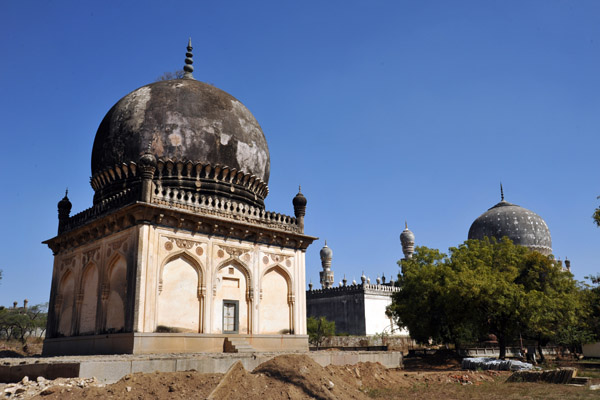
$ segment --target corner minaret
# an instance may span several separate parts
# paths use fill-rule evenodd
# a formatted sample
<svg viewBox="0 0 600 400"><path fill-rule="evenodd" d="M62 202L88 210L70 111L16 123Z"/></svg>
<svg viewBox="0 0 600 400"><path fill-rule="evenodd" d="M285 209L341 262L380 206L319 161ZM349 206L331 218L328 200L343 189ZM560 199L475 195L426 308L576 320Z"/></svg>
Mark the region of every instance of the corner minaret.
<svg viewBox="0 0 600 400"><path fill-rule="evenodd" d="M304 217L306 213L306 209L307 201L306 197L301 193L301 186L299 186L299 191L297 195L293 199L294 214L303 233L304 227Z"/></svg>
<svg viewBox="0 0 600 400"><path fill-rule="evenodd" d="M332 257L332 250L327 246L327 242L325 240L325 246L320 250L320 255L323 271L320 272L320 281L323 288L329 288L333 286L334 280L334 274L331 269Z"/></svg>
<svg viewBox="0 0 600 400"><path fill-rule="evenodd" d="M58 230L59 235L64 229L66 224L68 223L72 206L71 202L68 198L68 189L66 189L65 196L58 203L58 217L59 221Z"/></svg>
<svg viewBox="0 0 600 400"><path fill-rule="evenodd" d="M405 229L400 235L400 239L405 259L411 259L414 252L415 237L412 231L409 230L405 221Z"/></svg>

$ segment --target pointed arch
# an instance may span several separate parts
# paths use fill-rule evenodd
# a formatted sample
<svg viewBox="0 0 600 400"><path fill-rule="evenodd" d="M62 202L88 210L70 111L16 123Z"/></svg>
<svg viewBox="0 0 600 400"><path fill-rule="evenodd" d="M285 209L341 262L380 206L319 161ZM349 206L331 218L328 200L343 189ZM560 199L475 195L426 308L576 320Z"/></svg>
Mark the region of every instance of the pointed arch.
<svg viewBox="0 0 600 400"><path fill-rule="evenodd" d="M118 332L123 330L125 326L125 309L127 294L127 259L120 252L116 252L111 258L106 269L105 282L106 282L103 297L106 297L105 303L105 329L109 332Z"/></svg>
<svg viewBox="0 0 600 400"><path fill-rule="evenodd" d="M212 315L212 331L216 333L235 332L242 334L250 334L253 332L252 321L253 309L252 305L254 295L252 274L250 268L236 258L232 257L218 264L214 271L212 279L212 296L213 300ZM235 330L226 329L224 325L225 314L230 315L232 305L235 305ZM225 310L227 304L228 311Z"/></svg>
<svg viewBox="0 0 600 400"><path fill-rule="evenodd" d="M253 297L253 284L252 274L248 266L247 266L238 259L230 256L230 258L222 262L217 266L213 275L213 286L214 288L219 271L226 267L230 267L231 266L236 267L244 274L247 284L246 296L250 299Z"/></svg>
<svg viewBox="0 0 600 400"><path fill-rule="evenodd" d="M69 267L63 274L59 282L57 302L56 303L56 307L58 310L58 327L57 332L59 336L69 336L72 334L73 316L73 311L75 303L75 274Z"/></svg>
<svg viewBox="0 0 600 400"><path fill-rule="evenodd" d="M284 267L279 264L271 266L264 270L261 276L259 289L262 297L263 288L263 284L264 278L269 272L276 271L282 275L285 279L287 284L288 290L287 295L290 296L294 295L293 290L292 277Z"/></svg>
<svg viewBox="0 0 600 400"><path fill-rule="evenodd" d="M261 276L260 283L260 301L259 305L260 319L260 333L267 334L276 334L291 333L293 330L293 319L294 303L292 279L286 270L281 265L275 265L266 269Z"/></svg>
<svg viewBox="0 0 600 400"><path fill-rule="evenodd" d="M102 272L102 280L108 284L110 281L110 277L112 270L120 259L125 260L127 259L126 255L119 250L115 250L117 251L113 251L108 261L105 265L106 265Z"/></svg>
<svg viewBox="0 0 600 400"><path fill-rule="evenodd" d="M96 332L96 320L98 299L99 279L99 273L97 265L93 262L89 262L83 269L80 279L78 295L81 299L81 304L79 308L79 313L78 330L80 334L88 334Z"/></svg>
<svg viewBox="0 0 600 400"><path fill-rule="evenodd" d="M205 287L204 276L205 278L205 270L201 262L187 251L183 250L170 255L164 259L160 266L159 271L159 294L163 283L163 279L164 269L167 264L179 258L181 258L185 260L193 267L197 274L198 280L198 291Z"/></svg>
<svg viewBox="0 0 600 400"><path fill-rule="evenodd" d="M157 300L157 314L156 319L157 325L176 329L186 332L203 332L203 325L204 269L197 259L185 251L182 251L165 258L159 269L159 280Z"/></svg>

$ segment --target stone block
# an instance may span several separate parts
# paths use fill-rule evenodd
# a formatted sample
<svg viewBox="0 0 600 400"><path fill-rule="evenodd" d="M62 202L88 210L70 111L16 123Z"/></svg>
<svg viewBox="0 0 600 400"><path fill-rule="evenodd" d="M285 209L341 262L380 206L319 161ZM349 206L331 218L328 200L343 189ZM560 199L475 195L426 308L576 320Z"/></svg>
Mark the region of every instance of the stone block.
<svg viewBox="0 0 600 400"><path fill-rule="evenodd" d="M141 372L145 373L160 372L172 372L176 371L176 367L177 361L174 357L170 359L159 359L139 360L135 360L131 361L131 373Z"/></svg>
<svg viewBox="0 0 600 400"><path fill-rule="evenodd" d="M131 361L122 361L115 360L111 361L82 361L80 365L79 377L86 378L90 378L94 377L104 383L114 383L126 375L131 373L132 371Z"/></svg>

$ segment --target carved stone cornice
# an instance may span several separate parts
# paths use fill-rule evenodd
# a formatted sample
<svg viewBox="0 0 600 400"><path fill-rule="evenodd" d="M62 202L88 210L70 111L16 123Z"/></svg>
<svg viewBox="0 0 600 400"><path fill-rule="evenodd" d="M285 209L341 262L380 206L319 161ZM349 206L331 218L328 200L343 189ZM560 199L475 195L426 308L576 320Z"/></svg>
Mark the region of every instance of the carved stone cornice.
<svg viewBox="0 0 600 400"><path fill-rule="evenodd" d="M317 238L293 231L286 230L276 225L268 226L264 224L238 220L226 217L172 207L165 205L137 202L116 210L106 215L91 220L75 229L64 232L53 238L43 242L49 246L55 254L74 249L102 238L138 225L147 224L207 235L233 239L304 251Z"/></svg>

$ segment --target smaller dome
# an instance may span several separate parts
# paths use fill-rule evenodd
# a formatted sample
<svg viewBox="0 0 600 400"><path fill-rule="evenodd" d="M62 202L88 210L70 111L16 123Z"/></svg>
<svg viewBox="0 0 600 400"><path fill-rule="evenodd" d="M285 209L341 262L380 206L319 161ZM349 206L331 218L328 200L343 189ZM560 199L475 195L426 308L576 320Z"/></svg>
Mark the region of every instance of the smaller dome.
<svg viewBox="0 0 600 400"><path fill-rule="evenodd" d="M67 215L71 212L72 204L68 198L68 191L67 189L65 195L58 203L58 208L59 212L66 213Z"/></svg>
<svg viewBox="0 0 600 400"><path fill-rule="evenodd" d="M363 274L361 276L361 281L363 284L367 281L367 277L364 275L364 271Z"/></svg>
<svg viewBox="0 0 600 400"><path fill-rule="evenodd" d="M293 198L294 215L295 213L296 218L300 218L304 216L305 216L306 212L307 198L301 193L301 188L299 185L299 190L298 194Z"/></svg>
<svg viewBox="0 0 600 400"><path fill-rule="evenodd" d="M139 165L142 167L147 167L145 166L157 168L156 167L157 165L157 161L155 156L151 153L147 151L147 152L142 155L139 159Z"/></svg>
<svg viewBox="0 0 600 400"><path fill-rule="evenodd" d="M400 240L402 245L405 246L410 244L414 244L415 238L415 236L413 232L408 229L407 224L406 222L405 224L405 228L400 235Z"/></svg>
<svg viewBox="0 0 600 400"><path fill-rule="evenodd" d="M294 208L301 207L306 207L307 203L307 199L306 198L301 192L301 188L299 186L299 191L297 195L293 198L293 204Z"/></svg>
<svg viewBox="0 0 600 400"><path fill-rule="evenodd" d="M320 257L322 260L325 259L332 259L333 252L332 251L327 245L327 243L325 240L325 244L324 246L320 251Z"/></svg>

